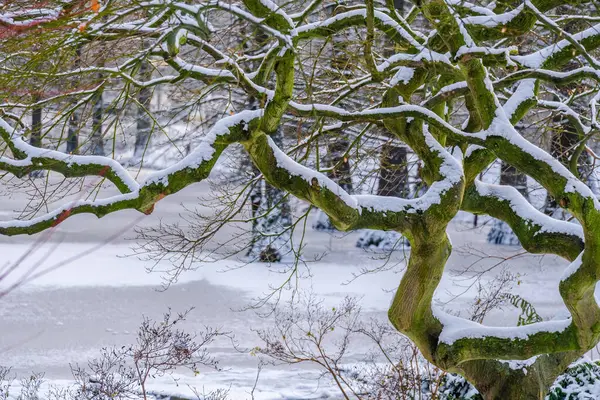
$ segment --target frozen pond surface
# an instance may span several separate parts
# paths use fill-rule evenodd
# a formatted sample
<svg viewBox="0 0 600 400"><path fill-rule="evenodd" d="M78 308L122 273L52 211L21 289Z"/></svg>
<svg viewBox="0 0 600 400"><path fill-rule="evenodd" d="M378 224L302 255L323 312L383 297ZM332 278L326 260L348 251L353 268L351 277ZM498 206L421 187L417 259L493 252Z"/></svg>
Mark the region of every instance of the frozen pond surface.
<svg viewBox="0 0 600 400"><path fill-rule="evenodd" d="M121 345L134 341L134 333L143 315L157 319L170 307L176 312L195 307L184 328L194 330L209 325L233 332L240 347L248 349L261 344L253 329L268 327L272 320L259 318L253 311L242 311L255 297L267 292L270 286L283 282L283 275L262 264L252 264L230 271L225 270L242 264L234 260L199 266L198 270L184 273L178 283L165 291L161 291L161 275L146 273L147 263L134 257L122 257L130 253L132 227L136 224L152 225L160 221L176 221L182 209L180 204L195 205L207 186L200 183L160 202L153 215L146 217L131 211L118 212L99 220L91 216L77 216L64 222L49 236L40 241L40 236L0 237L0 249L4 263L10 263L35 248L35 253L19 266L18 271L1 284L6 287L33 266L38 271L49 267L51 271L0 299L0 364L13 367L18 375L42 370L51 381L70 378L70 364L84 364L104 346ZM311 276L299 281L302 288L311 290L329 304L337 304L347 295L362 297L363 317L384 319L396 285L399 281L401 268L362 277L349 283L350 279L363 268L382 264L373 255L354 247L358 234L331 235L310 230L307 240L306 258L325 253L322 259L311 265ZM182 375L177 387L171 379L163 378L152 383L157 389L185 393L187 384L208 389L229 388L233 399L248 398L256 376L257 359L247 353L234 350L228 341L219 341L209 349L220 361L224 371L204 371L197 377ZM566 312L558 294L558 282L566 263L553 256L526 256L508 262L512 272L521 275L514 291L533 303L544 318L550 318ZM468 224L452 222L450 234L455 249L436 298L446 301L463 292L472 272L457 278L456 274L479 259L474 253L506 256L522 250L488 245L485 241L486 229L468 229ZM304 367L268 367L261 373L255 398L337 398L337 393L329 380L318 381L320 370ZM486 320L487 324L516 324L517 310L494 311ZM477 290L471 288L446 306L454 310L465 310L473 300ZM22 200L15 196L2 198L1 213L5 215L18 208ZM359 344L351 350L348 362L359 361L365 351ZM52 266L79 254L75 261L56 269ZM93 250L121 230L121 235L110 243ZM485 260L486 266L499 262L496 258ZM233 235L234 230L225 230L222 235Z"/></svg>

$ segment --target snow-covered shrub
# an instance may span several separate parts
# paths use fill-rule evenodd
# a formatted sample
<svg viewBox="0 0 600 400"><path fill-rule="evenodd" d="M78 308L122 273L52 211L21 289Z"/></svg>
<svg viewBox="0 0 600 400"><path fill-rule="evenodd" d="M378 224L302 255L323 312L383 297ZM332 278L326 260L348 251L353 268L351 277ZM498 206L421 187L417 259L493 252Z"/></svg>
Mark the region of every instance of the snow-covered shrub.
<svg viewBox="0 0 600 400"><path fill-rule="evenodd" d="M316 216L312 226L314 230L325 232L332 232L336 231L336 230L328 216L321 210L317 210Z"/></svg>
<svg viewBox="0 0 600 400"><path fill-rule="evenodd" d="M40 400L39 392L43 381L44 373L33 373L27 377L21 379L20 382L21 389L20 393L17 398L17 400Z"/></svg>
<svg viewBox="0 0 600 400"><path fill-rule="evenodd" d="M584 362L578 363L570 367L564 374L560 375L553 385L546 399L549 400L588 400L600 398L600 361L593 362Z"/></svg>
<svg viewBox="0 0 600 400"><path fill-rule="evenodd" d="M0 400L7 400L9 395L9 390L11 383L11 381L9 377L10 372L10 368L0 366Z"/></svg>
<svg viewBox="0 0 600 400"><path fill-rule="evenodd" d="M512 230L506 222L499 220L495 220L488 234L487 241L493 244L504 245L519 246L520 242Z"/></svg>
<svg viewBox="0 0 600 400"><path fill-rule="evenodd" d="M585 361L573 365L563 374L559 376L552 386L550 391L544 400L594 400L600 398L600 361ZM445 376L439 392L439 400L482 400L481 396L473 386L466 381L463 377L453 374L449 374Z"/></svg>
<svg viewBox="0 0 600 400"><path fill-rule="evenodd" d="M460 375L452 374L446 374L444 377L439 393L439 398L445 400L482 400L482 398L478 391Z"/></svg>
<svg viewBox="0 0 600 400"><path fill-rule="evenodd" d="M400 250L410 247L409 241L399 233L394 231L385 231L366 229L362 231L361 235L357 241L356 247L365 249L389 251Z"/></svg>

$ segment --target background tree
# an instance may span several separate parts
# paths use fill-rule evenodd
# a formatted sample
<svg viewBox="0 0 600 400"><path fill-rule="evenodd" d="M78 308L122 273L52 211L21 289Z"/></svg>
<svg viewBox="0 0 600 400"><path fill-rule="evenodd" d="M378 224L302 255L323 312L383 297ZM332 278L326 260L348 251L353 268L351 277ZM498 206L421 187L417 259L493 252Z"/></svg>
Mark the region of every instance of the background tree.
<svg viewBox="0 0 600 400"><path fill-rule="evenodd" d="M410 196L410 189L408 159L408 152L406 147L399 144L392 138L384 143L381 149L379 157L379 172L377 190L377 195L405 198ZM366 248L376 248L387 250L402 249L410 244L404 237L393 231L386 232L373 230L364 230L356 244L357 247ZM404 79L413 73L413 69L400 67L396 74L395 79ZM391 57L394 53L395 43L387 40L383 43L385 44L384 53L386 57ZM394 5L395 9L400 15L404 15L403 1L395 0ZM402 75L406 72L406 77ZM386 134L384 129L383 136Z"/></svg>
<svg viewBox="0 0 600 400"><path fill-rule="evenodd" d="M152 121L150 112L150 108L152 99L153 91L151 87L141 87L137 94L137 101L138 105L137 110L136 137L134 148L134 160L143 160L143 155L150 141L152 128ZM139 73L140 77L143 81L150 81L152 78L152 69L149 60L144 60L140 65L140 69Z"/></svg>
<svg viewBox="0 0 600 400"><path fill-rule="evenodd" d="M250 243L246 255L252 261L256 260L270 263L279 262L286 257L291 255L291 239L292 211L288 196L283 192L262 179L260 172L253 164L248 155L244 155L243 159L245 163L249 165L256 183L251 186L249 199L251 224L252 224ZM268 45L269 37L259 29L254 35L260 52ZM284 137L284 128L282 125L272 136L275 143L283 147ZM253 110L259 109L257 99L251 95L248 99L248 109ZM249 54L256 54L256 50L246 42L246 47ZM255 63L255 68L259 67L258 63Z"/></svg>
<svg viewBox="0 0 600 400"><path fill-rule="evenodd" d="M410 196L409 173L407 148L395 143L391 140L383 145L381 150L379 172L377 190L377 195L401 198L406 198ZM375 248L388 251L398 249L402 249L410 244L404 237L394 231L365 230L361 235L357 241L356 246L365 249Z"/></svg>
<svg viewBox="0 0 600 400"><path fill-rule="evenodd" d="M350 143L348 139L348 132L344 130L336 130L331 132L326 141L326 157L324 157L328 177L335 182L348 193L353 193L352 170L348 153ZM324 68L321 73L343 81L349 75L354 67L354 63L352 59L351 51L348 45L349 42L356 40L350 32L343 37L332 36L331 41L331 46L326 46L326 51L330 52L330 56L326 58L330 63L330 68ZM319 231L334 232L335 228L327 215L319 209L312 227ZM325 13L334 16L338 5L345 6L348 2L343 1L329 4L325 7Z"/></svg>
<svg viewBox="0 0 600 400"><path fill-rule="evenodd" d="M78 152L79 144L80 118L80 111L76 108L71 114L69 118L67 141L67 147L66 149L67 153L74 154ZM79 68L81 64L81 47L77 47L75 50L75 59L73 65L74 68ZM76 106L75 101L72 105Z"/></svg>

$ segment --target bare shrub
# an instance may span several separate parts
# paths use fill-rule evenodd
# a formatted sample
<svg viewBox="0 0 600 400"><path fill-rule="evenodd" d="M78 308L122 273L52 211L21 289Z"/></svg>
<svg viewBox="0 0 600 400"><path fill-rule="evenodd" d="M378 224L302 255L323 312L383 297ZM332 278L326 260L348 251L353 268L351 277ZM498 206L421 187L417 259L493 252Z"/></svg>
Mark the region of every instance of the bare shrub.
<svg viewBox="0 0 600 400"><path fill-rule="evenodd" d="M138 330L136 340L133 345L102 349L99 356L88 361L87 367L71 366L74 383L66 387L50 386L45 397L40 397L40 390L44 381L43 374L33 373L29 376L20 380L20 393L16 400L37 400L44 398L51 400L92 400L139 399L148 400L158 398L153 394L148 392L147 385L148 379L167 375L179 368L185 368L198 375L200 366L219 369L217 360L209 354L207 346L219 337L229 334L207 327L199 333L193 334L178 329L177 325L184 321L191 310L173 315L169 309L158 322L145 317ZM10 368L0 367L0 400L8 400L11 387L14 380L10 375ZM227 390L221 390L205 393L192 389L197 398L203 400L221 400L226 398Z"/></svg>
<svg viewBox="0 0 600 400"><path fill-rule="evenodd" d="M291 302L274 309L275 324L273 328L256 332L264 345L252 350L257 354L262 355L267 363L292 365L303 363L316 364L322 371L321 379L327 377L332 379L344 398L377 399L436 399L445 373L426 361L415 346L407 338L400 334L386 321L371 319L366 322L360 322L361 312L356 299L348 297L338 306L329 308L312 296L300 296L300 301L296 303ZM369 349L358 362L350 360L349 351L352 342L365 340L370 344Z"/></svg>

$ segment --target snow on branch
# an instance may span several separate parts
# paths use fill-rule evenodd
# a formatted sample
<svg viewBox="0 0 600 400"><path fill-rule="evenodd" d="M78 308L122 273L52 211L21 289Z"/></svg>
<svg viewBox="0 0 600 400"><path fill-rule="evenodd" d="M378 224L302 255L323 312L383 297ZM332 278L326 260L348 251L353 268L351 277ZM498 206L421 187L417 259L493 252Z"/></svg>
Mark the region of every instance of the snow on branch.
<svg viewBox="0 0 600 400"><path fill-rule="evenodd" d="M527 106L526 102L532 101L537 103L537 99L535 87L535 79L526 79L521 81L520 81L516 89L510 98L503 105L504 112L511 122L511 123L515 124L522 118L524 113L519 111Z"/></svg>
<svg viewBox="0 0 600 400"><path fill-rule="evenodd" d="M21 134L0 117L0 137L19 155L19 159L11 159L4 156L0 156L0 165L4 170L9 171L17 176L23 176L35 170L49 170L59 172L68 177L93 175L106 177L123 193L133 192L139 190L139 185L118 162L107 157L95 156L85 156L66 154L61 152L39 148L31 145L24 141Z"/></svg>
<svg viewBox="0 0 600 400"><path fill-rule="evenodd" d="M464 23L467 25L477 25L489 28L493 28L506 25L522 14L525 8L523 3L515 8L503 14L496 14L491 11L486 9L485 15L468 16L463 18ZM462 5L462 1L452 0L446 2L458 5ZM477 11L481 12L482 7L478 7Z"/></svg>
<svg viewBox="0 0 600 400"><path fill-rule="evenodd" d="M523 171L536 179L556 198L562 198L572 195L579 198L574 204L579 204L577 208L567 207L578 216L582 216L584 204L589 201L596 210L600 210L600 203L590 188L574 176L572 172L559 161L541 148L536 146L521 136L507 119L502 110L502 115L497 115L489 129L485 133L486 147L491 146L493 142L503 142L495 152L502 159L512 163Z"/></svg>
<svg viewBox="0 0 600 400"><path fill-rule="evenodd" d="M535 234L548 233L555 233L573 236L582 241L584 237L582 227L577 224L561 220L555 219L539 211L533 206L519 193L517 189L511 186L490 184L475 180L475 188L480 196L493 198L508 202L512 210L523 220L528 224L536 225L540 228Z"/></svg>
<svg viewBox="0 0 600 400"><path fill-rule="evenodd" d="M307 39L317 37L324 37L336 32L350 27L354 25L361 25L366 24L367 12L365 8L357 9L340 13L332 17L322 21L303 25L297 28L298 36L299 39ZM390 27L396 35L391 35L394 40L401 43L406 43L418 50L425 49L421 43L422 39L420 37L416 38L408 32L397 22L387 14L375 9L373 17L380 30L390 36Z"/></svg>
<svg viewBox="0 0 600 400"><path fill-rule="evenodd" d="M0 119L0 131L3 140L14 145L21 155L20 159L10 159L4 156L0 160L0 166L11 172L20 173L34 169L40 169L59 172L68 177L75 176L99 176L108 178L121 190L122 194L98 200L80 200L74 201L48 213L29 220L0 221L0 234L9 235L32 234L54 227L71 216L83 213L90 213L99 217L123 209L134 209L147 214L152 212L154 204L166 196L207 178L214 164L221 153L229 144L244 139L252 122L260 119L263 110L249 110L224 118L217 122L194 151L173 166L151 174L140 184L117 162L107 157L97 156L76 156L30 146L21 139L7 123Z"/></svg>
<svg viewBox="0 0 600 400"><path fill-rule="evenodd" d="M571 319L558 320L539 322L528 325L513 327L497 327L487 326L459 317L449 314L436 307L432 307L433 315L443 326L439 339L439 354L454 365L459 365L463 362L480 359L515 360L526 360L543 352L558 351L570 351L579 349Z"/></svg>
<svg viewBox="0 0 600 400"><path fill-rule="evenodd" d="M265 135L257 137L247 147L256 165L271 184L287 191L302 199L306 200L319 207L337 224L338 228L345 230L364 228L410 231L411 224L424 218L434 206L448 207L457 202L452 192L463 183L462 167L452 155L445 150L425 128L425 139L432 152L436 154L442 161L439 171L442 179L433 183L424 195L415 199L402 199L394 197L370 195L350 195L339 185L323 174L299 164L278 148L271 138ZM269 158L264 156L269 153Z"/></svg>
<svg viewBox="0 0 600 400"><path fill-rule="evenodd" d="M384 229L402 232L412 241L410 262L388 314L395 327L415 340L427 358L456 369L476 360L526 359L541 353L564 353L566 360L598 342L588 334L598 323L600 312L592 302L593 292L579 289L594 287L598 274L596 246L600 205L593 192L554 157L526 139L514 126L535 106L563 113L588 137L596 128L597 87L590 90L591 119L568 102L544 100L544 82L560 85L584 80L599 83L598 62L588 53L600 45L600 24L574 34L566 33L547 12L558 4L559 0L532 0L512 7L499 5L493 10L460 0L424 1L404 18L387 1L386 8L358 5L338 9L338 15L316 22L304 23L316 16L320 0L308 1L297 15L286 12L292 5L279 6L273 0L207 1L193 3L168 0L154 0L124 7L104 20L96 19L81 32L71 31L69 46L92 40L134 39L145 38L144 50L115 68L79 68L47 77L60 78L98 73L140 87L172 84L188 78L227 89L240 88L265 109L244 111L219 121L187 157L166 169L151 174L142 182L135 181L125 168L109 158L70 155L29 146L11 126L2 122L0 134L13 155L0 157L0 168L19 176L40 169L59 172L66 176L101 176L113 182L122 194L94 201L76 201L29 221L0 221L0 234L36 233L80 212L100 216L128 207L148 214L158 200L206 178L222 151L231 143L240 142L269 183L322 209L339 229ZM519 328L484 327L432 309L432 298L452 249L445 228L460 208L477 213L485 213L508 222L528 251L557 254L573 261L560 285L561 294L573 317L569 320L550 321ZM377 125L387 129L387 136L408 144L423 163L423 177L430 189L418 199L405 199L389 196L351 195L330 178L295 161L268 136L282 126L283 113L295 116L300 125L316 119L316 126L326 126L294 147L292 152L309 145L319 135L326 135L358 124ZM514 188L483 184L474 178L495 159L501 159L538 181L561 206L571 212L581 225L555 220L535 210ZM359 52L345 76L322 82L332 75L312 54L305 42L314 38L319 45L318 58L325 58L331 36L353 27L366 28L367 44L349 41L349 52L363 44L369 59ZM262 31L260 40L249 39L253 53L249 55L222 38L211 40L209 33L219 33L219 24L208 26L211 9ZM514 43L526 43L518 36L537 27L555 32L561 38L539 50L539 42L527 43L529 54L515 55ZM137 78L139 64L151 57L159 57L177 73L154 79ZM470 122L460 129L454 119L449 100L464 99ZM454 158L447 150L452 145L468 151L465 157ZM576 56L583 66L571 71L561 71ZM428 21L428 33L414 19L419 13ZM381 49L375 28L390 39ZM313 86L301 87L301 80L309 75ZM197 53L207 54L209 60L195 61ZM44 17L32 14L23 20ZM28 78L44 74L32 71ZM406 104L418 98L419 105Z"/></svg>
<svg viewBox="0 0 600 400"><path fill-rule="evenodd" d="M514 187L489 184L476 180L472 186L466 191L462 206L464 210L476 213L483 213L507 222L525 249L533 253L557 254L571 261L584 249L584 236L582 227L574 223L555 219L540 212L527 201Z"/></svg>
<svg viewBox="0 0 600 400"><path fill-rule="evenodd" d="M570 59L579 54L581 48L585 49L586 41L589 42L600 37L600 24L597 24L574 35L570 35L570 39L564 39L549 45L535 52L525 55L511 56L512 60L525 67L534 69L551 68L553 63L559 62L561 58L568 58Z"/></svg>

